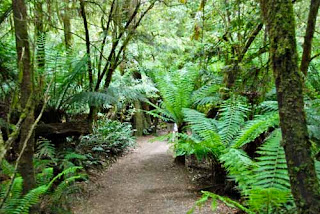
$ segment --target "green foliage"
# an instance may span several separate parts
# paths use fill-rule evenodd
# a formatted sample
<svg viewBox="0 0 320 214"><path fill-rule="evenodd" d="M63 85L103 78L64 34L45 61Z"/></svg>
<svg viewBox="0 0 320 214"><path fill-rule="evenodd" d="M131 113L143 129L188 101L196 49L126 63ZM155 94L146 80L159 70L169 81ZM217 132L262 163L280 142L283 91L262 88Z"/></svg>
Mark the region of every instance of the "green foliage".
<svg viewBox="0 0 320 214"><path fill-rule="evenodd" d="M227 145L230 145L235 136L240 130L244 124L244 123L248 109L243 103L236 99L231 98L222 105L220 110L219 129L219 133L223 142Z"/></svg>
<svg viewBox="0 0 320 214"><path fill-rule="evenodd" d="M88 166L93 165L100 165L102 160L110 155L114 154L118 154L130 147L133 147L135 144L135 139L133 136L133 131L131 125L127 123L122 123L118 121L115 121L104 118L105 119L101 118L97 123L93 129L93 133L82 137L80 143L77 147L77 150L81 152L87 159L86 163Z"/></svg>
<svg viewBox="0 0 320 214"><path fill-rule="evenodd" d="M213 213L216 209L217 208L217 204L216 201L218 200L224 203L229 207L236 208L243 211L248 214L254 214L254 212L242 205L238 202L231 199L230 198L221 196L210 192L204 191L202 191L202 198L197 201L195 206L190 210L189 209L188 214L192 214L195 210L196 206L201 206L211 198L212 200L212 209Z"/></svg>
<svg viewBox="0 0 320 214"><path fill-rule="evenodd" d="M68 187L72 185L75 181L85 179L86 176L77 172L77 171L83 169L80 167L71 167L66 169L54 177L53 176L53 168L46 168L40 173L36 175L37 181L38 186L30 191L26 194L22 196L22 187L23 179L19 175L14 179L12 184L11 189L8 195L6 194L10 185L11 180L10 179L5 182L1 183L0 199L1 204L5 197L7 198L0 209L0 213L7 214L19 214L21 213L28 214L31 207L39 203L42 197L46 194L52 195L52 198L55 199L63 194L65 194ZM64 178L57 187L53 189L52 187L61 177L65 177ZM5 175L11 175L12 172L9 170L4 170L1 172ZM2 166L7 165L8 167L8 163L2 163Z"/></svg>
<svg viewBox="0 0 320 214"><path fill-rule="evenodd" d="M274 130L264 142L257 152L258 157L255 160L249 157L246 152L242 150L243 146L252 142L262 134L267 133L273 128L279 127L279 118L278 113L272 103L264 103L258 108L262 114L253 116L252 120L246 120L249 109L239 101L232 100L225 102L222 106L218 120L206 118L205 115L194 110L188 109L184 110L186 120L189 124L192 130L192 136L187 136L178 143L180 149L185 149L187 154L195 154L199 156L204 157L209 154L214 154L219 161L221 162L228 173L229 178L235 181L239 190L246 200L243 205L235 202L238 206L237 207L250 213L281 213L288 209L294 208L290 189L290 185L284 151L280 145L281 137L281 133L279 129ZM205 194L203 198L209 198L209 196L215 200L220 200L229 204L223 197Z"/></svg>
<svg viewBox="0 0 320 214"><path fill-rule="evenodd" d="M281 137L281 133L280 129L276 129L268 138L260 148L257 152L261 156L257 157L257 161L258 167L254 172L256 181L255 185L265 189L268 188L274 188L288 190L290 189L290 184L287 170L287 166L283 147L280 145Z"/></svg>
<svg viewBox="0 0 320 214"><path fill-rule="evenodd" d="M249 120L242 129L240 133L233 143L232 147L236 148L240 148L244 145L253 141L263 133L267 132L270 128L273 128L279 125L279 114L276 110L272 112L261 115L257 115L253 120Z"/></svg>
<svg viewBox="0 0 320 214"><path fill-rule="evenodd" d="M184 121L183 109L191 107L193 103L193 92L195 88L195 82L199 74L198 73L195 68L190 66L186 68L181 70L169 72L159 71L154 75L154 79L157 87L158 88L162 98L162 102L160 107L156 106L156 110L150 113L155 113L161 116L168 121L176 122L179 128Z"/></svg>

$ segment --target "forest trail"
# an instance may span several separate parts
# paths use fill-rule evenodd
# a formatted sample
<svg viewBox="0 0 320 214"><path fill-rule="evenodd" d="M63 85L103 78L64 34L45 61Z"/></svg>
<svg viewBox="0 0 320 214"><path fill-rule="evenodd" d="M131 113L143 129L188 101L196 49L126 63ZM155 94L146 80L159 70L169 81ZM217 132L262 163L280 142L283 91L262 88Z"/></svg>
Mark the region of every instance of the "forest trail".
<svg viewBox="0 0 320 214"><path fill-rule="evenodd" d="M172 154L166 142L147 142L152 138L148 137L143 137L138 139L138 145L132 152L121 158L98 179L99 187L87 200L74 210L74 214L129 214L133 213L146 214L184 214L191 208L199 197L195 190L195 186L191 183L188 177L188 173L184 166L180 166L174 163ZM212 213L209 207L203 207L200 212L196 211L195 213Z"/></svg>

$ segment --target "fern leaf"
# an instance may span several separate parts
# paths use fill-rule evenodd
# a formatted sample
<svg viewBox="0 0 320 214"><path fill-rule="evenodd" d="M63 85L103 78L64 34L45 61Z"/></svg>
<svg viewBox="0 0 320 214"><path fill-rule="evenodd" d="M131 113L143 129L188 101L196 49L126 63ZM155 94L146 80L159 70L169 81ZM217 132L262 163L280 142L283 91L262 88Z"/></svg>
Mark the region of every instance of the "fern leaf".
<svg viewBox="0 0 320 214"><path fill-rule="evenodd" d="M226 149L225 153L219 158L228 172L229 172L229 177L237 182L239 187L244 192L242 193L247 194L246 190L248 190L250 185L248 181L253 178L253 170L257 167L255 163L250 159L244 151L236 149L231 148L227 149Z"/></svg>
<svg viewBox="0 0 320 214"><path fill-rule="evenodd" d="M279 116L278 112L273 112L271 113L259 116L257 118L246 123L245 127L243 128L238 136L232 145L233 148L240 148L244 145L251 142L261 135L262 133L267 132L269 128L278 126L279 124Z"/></svg>
<svg viewBox="0 0 320 214"><path fill-rule="evenodd" d="M34 189L29 192L20 200L19 199L19 203L16 209L13 213L16 214L28 214L31 207L39 202L41 196L47 192L48 188L47 184L46 186L45 184Z"/></svg>
<svg viewBox="0 0 320 214"><path fill-rule="evenodd" d="M288 175L286 162L284 150L280 144L281 138L281 132L279 128L272 133L266 141L259 149L260 150L256 152L262 156L257 158L257 162L258 166L255 171L256 174L255 179L256 181L254 185L263 188L274 188L286 190L290 188L289 178Z"/></svg>
<svg viewBox="0 0 320 214"><path fill-rule="evenodd" d="M246 114L248 111L247 107L239 101L235 101L231 99L231 100L226 102L222 105L221 112L219 121L221 121L219 129L219 133L221 137L221 138L226 145L230 145L231 142L240 130L242 126L246 117Z"/></svg>

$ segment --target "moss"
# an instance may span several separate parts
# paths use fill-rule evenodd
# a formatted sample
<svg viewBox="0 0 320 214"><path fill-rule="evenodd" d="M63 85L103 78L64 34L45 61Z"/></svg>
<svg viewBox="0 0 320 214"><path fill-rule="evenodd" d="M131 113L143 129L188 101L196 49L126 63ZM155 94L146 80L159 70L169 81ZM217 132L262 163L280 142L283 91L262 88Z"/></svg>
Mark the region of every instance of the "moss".
<svg viewBox="0 0 320 214"><path fill-rule="evenodd" d="M297 206L300 213L320 213L320 204L319 183L315 171L314 162L311 156L311 145L308 138L308 133L304 109L303 92L303 78L301 73L298 68L298 58L296 46L295 31L295 23L292 2L288 0L284 1L276 0L260 0L264 20L265 20L270 41L270 53L272 61L272 66L276 85L279 108L280 120L280 124L282 132L283 140L282 144L285 150L292 192Z"/></svg>

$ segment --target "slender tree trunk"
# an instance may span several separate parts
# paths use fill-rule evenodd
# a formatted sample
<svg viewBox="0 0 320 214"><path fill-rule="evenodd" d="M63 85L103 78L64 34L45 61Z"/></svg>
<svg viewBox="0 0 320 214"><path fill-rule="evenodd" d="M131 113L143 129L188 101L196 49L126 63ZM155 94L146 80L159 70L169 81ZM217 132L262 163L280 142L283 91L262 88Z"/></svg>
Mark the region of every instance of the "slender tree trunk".
<svg viewBox="0 0 320 214"><path fill-rule="evenodd" d="M309 140L304 108L303 91L303 74L299 71L296 44L295 24L292 1L288 0L278 1L280 0L260 0L262 11L262 15L266 24L270 42L270 53L272 61L272 66L276 85L280 119L280 125L282 132L283 144L286 156L291 186L291 190L299 213L307 214L311 213L313 214L320 213L320 203L319 184L315 170L314 161L311 155L311 144Z"/></svg>
<svg viewBox="0 0 320 214"><path fill-rule="evenodd" d="M26 107L28 100L32 96L33 90L33 71L31 62L30 51L30 47L28 39L27 18L27 14L26 5L24 0L13 0L12 5L13 3L14 24L15 28L16 42L17 55L18 57L17 61L20 72L22 72L21 91L21 98L20 100L22 108ZM32 189L35 185L35 181L33 163L34 143L34 139L32 136L28 142L28 143L24 153L22 155L21 160L19 164L18 170L24 180L23 185L23 193L25 193ZM20 147L21 147L29 132L29 128L30 128L34 121L34 114L32 109L28 114L21 127L20 138Z"/></svg>
<svg viewBox="0 0 320 214"><path fill-rule="evenodd" d="M85 32L86 43L87 61L88 70L89 82L89 90L92 91L93 91L93 77L91 59L90 40L90 38L87 20L85 9L84 1L82 0L80 0L80 6L81 14L83 21ZM90 106L90 111L87 119L90 124L92 125L93 122L96 114L97 112L97 108L93 106Z"/></svg>
<svg viewBox="0 0 320 214"><path fill-rule="evenodd" d="M320 4L320 0L311 0L310 8L309 12L308 21L307 27L304 40L303 49L302 59L300 69L305 76L307 76L307 73L311 58L312 46L313 34L314 36L316 21L318 12Z"/></svg>
<svg viewBox="0 0 320 214"><path fill-rule="evenodd" d="M84 1L82 0L80 0L80 5L81 15L83 19L83 21L85 32L86 43L87 59L88 72L89 78L89 90L92 91L93 89L93 76L92 71L91 58L90 43L90 39L88 26L86 14L85 9Z"/></svg>
<svg viewBox="0 0 320 214"><path fill-rule="evenodd" d="M68 0L66 2L65 0L64 14L63 12L62 19L63 19L64 39L66 49L69 50L71 49L72 42L71 27L70 13L69 4L68 6L69 2Z"/></svg>

